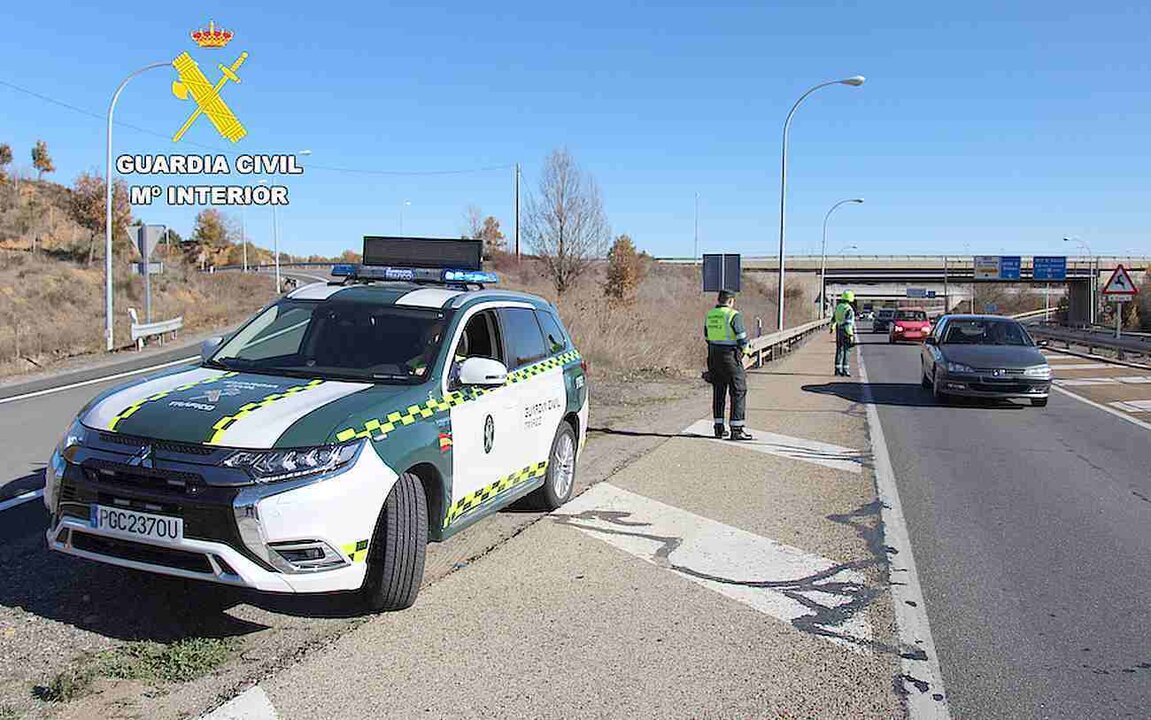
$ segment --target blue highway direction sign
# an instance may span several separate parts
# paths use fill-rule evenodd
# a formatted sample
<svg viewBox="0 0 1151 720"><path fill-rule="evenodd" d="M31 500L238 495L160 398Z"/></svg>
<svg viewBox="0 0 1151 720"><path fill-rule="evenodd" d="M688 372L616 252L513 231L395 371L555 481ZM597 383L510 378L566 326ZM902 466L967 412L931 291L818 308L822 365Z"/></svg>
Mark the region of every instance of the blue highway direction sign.
<svg viewBox="0 0 1151 720"><path fill-rule="evenodd" d="M1033 279L1037 281L1062 281L1066 280L1067 268L1067 260L1066 256L1035 256L1033 259Z"/></svg>

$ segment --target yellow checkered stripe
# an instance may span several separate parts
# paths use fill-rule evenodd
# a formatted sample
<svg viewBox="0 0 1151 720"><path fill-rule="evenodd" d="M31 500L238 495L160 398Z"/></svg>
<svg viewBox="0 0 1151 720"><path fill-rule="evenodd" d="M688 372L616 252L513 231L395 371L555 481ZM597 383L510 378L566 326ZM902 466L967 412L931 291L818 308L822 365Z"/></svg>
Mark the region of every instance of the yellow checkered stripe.
<svg viewBox="0 0 1151 720"><path fill-rule="evenodd" d="M280 400L311 389L324 383L323 379L314 379L305 384L294 386L282 392L270 394L259 401L246 404L239 409L235 414L226 416L218 420L213 426L213 433L207 444L218 444L222 439L225 432L231 425L256 411Z"/></svg>
<svg viewBox="0 0 1151 720"><path fill-rule="evenodd" d="M528 481L545 475L548 462L543 461L524 468L500 479L495 482L466 495L452 505L447 514L444 521L444 529L452 523L502 493Z"/></svg>
<svg viewBox="0 0 1151 720"><path fill-rule="evenodd" d="M544 360L540 362L513 372L509 373L507 383L511 384L525 380L543 373L549 370L565 366L569 363L579 360L580 356L578 352L573 350Z"/></svg>
<svg viewBox="0 0 1151 720"><path fill-rule="evenodd" d="M164 398L174 393L184 391L199 386L208 384L237 375L237 372L226 372L220 375L207 378L181 385L171 389L148 396L130 405L110 420L107 430L111 431L115 430L118 424L138 411L141 407L150 402Z"/></svg>
<svg viewBox="0 0 1151 720"><path fill-rule="evenodd" d="M364 539L356 542L342 545L340 549L349 559L352 563L365 562L367 557L368 552L369 540Z"/></svg>
<svg viewBox="0 0 1151 720"><path fill-rule="evenodd" d="M456 406L487 394L493 390L480 388L471 388L462 392L450 392L442 398L431 398L426 403L410 406L404 410L391 412L381 419L370 419L362 426L343 429L336 434L337 441L344 442L359 438L369 438L380 440L399 427L410 425L420 420L429 418L440 412L445 412ZM570 351L508 374L507 385L528 379L548 370L564 366L581 358L577 351Z"/></svg>

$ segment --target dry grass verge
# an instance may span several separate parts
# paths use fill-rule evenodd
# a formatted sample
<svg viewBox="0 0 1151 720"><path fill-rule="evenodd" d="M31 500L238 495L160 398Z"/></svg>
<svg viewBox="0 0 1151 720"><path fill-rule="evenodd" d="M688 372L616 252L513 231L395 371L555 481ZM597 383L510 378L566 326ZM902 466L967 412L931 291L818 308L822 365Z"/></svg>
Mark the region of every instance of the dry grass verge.
<svg viewBox="0 0 1151 720"><path fill-rule="evenodd" d="M65 261L35 256L27 252L0 250L0 377L36 371L68 357L100 351L103 347L104 291L102 268L91 268ZM182 316L186 331L223 327L240 321L274 297L269 277L232 273L202 274L178 261L165 261L165 274L152 277L153 320ZM126 268L116 268L115 331L118 345L129 345L129 307L135 307L143 321L144 309L144 278L130 274Z"/></svg>

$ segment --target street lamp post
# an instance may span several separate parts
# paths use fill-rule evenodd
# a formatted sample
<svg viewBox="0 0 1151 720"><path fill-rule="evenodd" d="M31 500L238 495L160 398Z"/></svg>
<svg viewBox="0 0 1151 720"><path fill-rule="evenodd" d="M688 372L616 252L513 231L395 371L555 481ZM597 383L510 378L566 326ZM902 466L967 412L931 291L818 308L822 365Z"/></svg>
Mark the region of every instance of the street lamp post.
<svg viewBox="0 0 1151 720"><path fill-rule="evenodd" d="M788 132L793 115L802 102L810 95L820 89L831 85L842 84L857 87L864 84L865 79L862 75L838 80L821 83L810 88L797 99L786 117L783 129L781 164L780 211L779 254L777 312L777 329L781 331L784 327L785 233L785 210L788 148Z"/></svg>
<svg viewBox="0 0 1151 720"><path fill-rule="evenodd" d="M819 298L821 306L820 313L820 319L826 318L826 248L828 220L833 212L842 205L850 203L861 204L865 201L861 198L854 198L852 199L844 199L834 204L827 212L824 219L821 248L820 280L821 286Z"/></svg>
<svg viewBox="0 0 1151 720"><path fill-rule="evenodd" d="M278 245L278 226L276 208L275 204L271 204L273 232L274 274L274 278L276 294L279 295L282 291L282 285L280 261L280 255ZM313 152L309 149L305 149L294 152L293 155L300 156L310 156ZM266 185L269 183L265 178L257 182L260 185Z"/></svg>
<svg viewBox="0 0 1151 720"><path fill-rule="evenodd" d="M404 208L411 205L410 200L404 200L400 206L400 217L399 232L400 236L403 236L404 230Z"/></svg>
<svg viewBox="0 0 1151 720"><path fill-rule="evenodd" d="M105 182L106 186L105 201L106 206L105 229L105 309L106 313L105 324L106 350L110 351L114 349L113 284L113 221L112 132L114 112L120 94L131 80L146 71L163 67L171 67L171 62L161 62L148 65L133 72L123 79L113 94L107 114L106 137L106 169Z"/></svg>
<svg viewBox="0 0 1151 720"><path fill-rule="evenodd" d="M695 192L694 215L694 225L693 248L693 263L698 259L698 246L699 210L699 193Z"/></svg>
<svg viewBox="0 0 1151 720"><path fill-rule="evenodd" d="M1097 304L1096 291L1098 276L1098 272L1097 261L1088 244L1078 237L1072 238L1064 236L1063 241L1076 243L1082 247L1088 254L1088 268L1091 275L1089 279L1089 304L1088 323L1092 325L1096 322Z"/></svg>

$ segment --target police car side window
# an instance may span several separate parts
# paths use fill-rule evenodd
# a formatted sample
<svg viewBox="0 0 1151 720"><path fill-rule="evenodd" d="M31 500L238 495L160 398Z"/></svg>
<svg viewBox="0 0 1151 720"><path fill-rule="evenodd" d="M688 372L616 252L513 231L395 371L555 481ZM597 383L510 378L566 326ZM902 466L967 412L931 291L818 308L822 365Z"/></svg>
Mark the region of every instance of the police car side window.
<svg viewBox="0 0 1151 720"><path fill-rule="evenodd" d="M498 327L494 313L490 311L482 311L472 316L465 327L454 355L461 357L483 357L502 361L502 349L500 345Z"/></svg>
<svg viewBox="0 0 1151 720"><path fill-rule="evenodd" d="M556 318L549 312L541 311L537 311L536 316L543 331L547 347L549 354L556 354L564 351L568 349L568 342L565 334L560 327Z"/></svg>
<svg viewBox="0 0 1151 720"><path fill-rule="evenodd" d="M538 361L548 355L543 336L535 314L531 309L521 308L505 308L500 310L510 370Z"/></svg>

